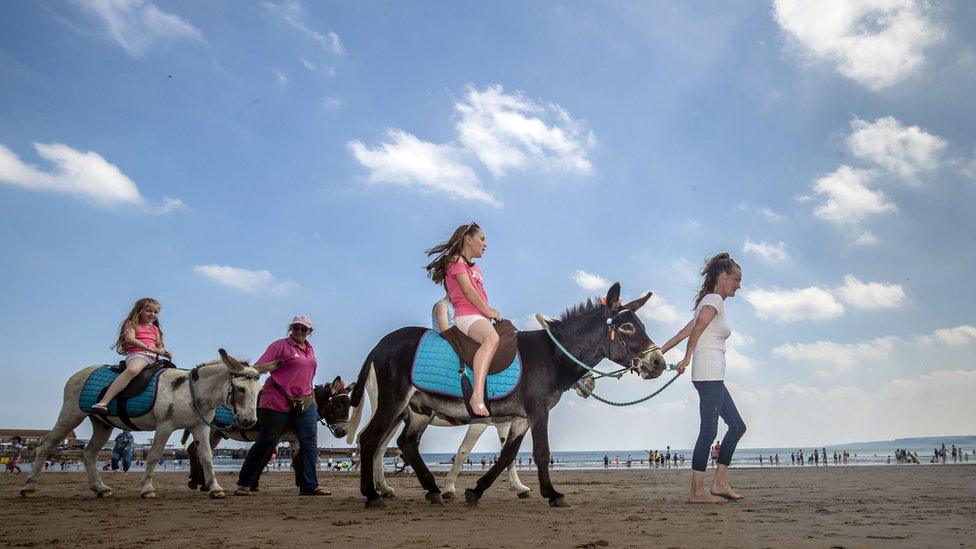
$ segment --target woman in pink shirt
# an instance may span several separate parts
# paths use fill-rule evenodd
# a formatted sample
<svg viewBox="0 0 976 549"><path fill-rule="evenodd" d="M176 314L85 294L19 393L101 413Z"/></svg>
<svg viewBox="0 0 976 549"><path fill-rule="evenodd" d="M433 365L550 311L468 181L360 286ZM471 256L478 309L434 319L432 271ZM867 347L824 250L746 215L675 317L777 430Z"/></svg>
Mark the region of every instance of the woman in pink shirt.
<svg viewBox="0 0 976 549"><path fill-rule="evenodd" d="M472 410L477 416L489 416L484 400L485 385L489 366L498 346L499 339L491 321L502 319L499 311L491 307L484 286L482 270L472 260L482 257L486 249L485 234L475 221L456 229L450 239L426 251L428 256L437 255L435 259L425 267L430 278L436 283L445 285L448 296L455 310L455 325L466 335L480 344L479 350L475 354L472 365L474 373L473 394L469 403Z"/></svg>
<svg viewBox="0 0 976 549"><path fill-rule="evenodd" d="M293 427L300 444L300 450L297 456L292 457L295 480L300 495L331 495L319 486L316 473L318 416L313 391L313 381L317 366L314 349L307 339L314 327L308 316L298 315L289 324L288 337L274 341L256 363L260 364L281 359L284 364L272 371L263 388L258 406L258 424L259 438L251 447L243 463L237 484L236 495L250 495L257 486L261 473L275 451L282 433L289 424Z"/></svg>
<svg viewBox="0 0 976 549"><path fill-rule="evenodd" d="M128 315L121 325L118 338L112 348L125 356L126 370L117 376L108 388L100 401L92 406L92 412L98 414L107 414L107 407L111 400L128 385L131 380L147 366L155 362L160 357L171 359L173 354L164 347L162 331L158 319L161 307L157 300L148 297L139 299L133 306Z"/></svg>

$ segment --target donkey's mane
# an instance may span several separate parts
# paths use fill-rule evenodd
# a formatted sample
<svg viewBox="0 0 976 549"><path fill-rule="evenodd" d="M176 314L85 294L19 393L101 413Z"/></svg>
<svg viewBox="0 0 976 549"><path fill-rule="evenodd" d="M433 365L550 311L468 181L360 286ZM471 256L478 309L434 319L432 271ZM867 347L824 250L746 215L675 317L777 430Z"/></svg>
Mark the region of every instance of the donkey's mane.
<svg viewBox="0 0 976 549"><path fill-rule="evenodd" d="M586 301L577 304L565 310L555 322L564 322L580 318L592 312L602 309L604 306L599 300L595 301L591 299L587 299Z"/></svg>
<svg viewBox="0 0 976 549"><path fill-rule="evenodd" d="M206 362L201 363L197 365L198 368L222 363L222 360L219 358L215 359L213 359Z"/></svg>

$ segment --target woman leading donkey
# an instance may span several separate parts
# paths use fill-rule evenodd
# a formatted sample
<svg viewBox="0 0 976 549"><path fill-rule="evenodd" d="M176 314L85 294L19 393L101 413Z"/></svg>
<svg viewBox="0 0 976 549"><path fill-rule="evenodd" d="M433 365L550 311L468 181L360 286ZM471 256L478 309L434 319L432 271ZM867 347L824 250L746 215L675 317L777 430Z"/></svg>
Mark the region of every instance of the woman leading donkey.
<svg viewBox="0 0 976 549"><path fill-rule="evenodd" d="M464 494L468 503L474 506L501 472L514 460L526 431L532 429L534 460L540 464L549 463L548 418L550 409L558 403L561 396L589 371L575 361L579 361L591 368L605 358L621 364L646 379L659 377L666 367L663 354L648 336L636 312L650 297L650 293L626 305L620 305L620 284L613 284L604 303L588 302L568 310L561 318L550 323L551 334L565 350L560 350L545 331L521 332L518 337L518 349L522 362L522 379L510 396L492 402L493 419L511 419L511 429L498 461ZM352 405L357 408L350 422L354 428L362 409L362 400L370 373L374 372L377 391L377 406L374 414L359 437L363 464L360 487L368 506L383 506L383 501L376 487L373 467L377 452L403 419L407 424L396 442L409 464L414 468L430 502L442 503L442 496L434 477L420 456L419 443L425 429L436 418L467 422L479 419L471 417L463 400L421 391L411 383L412 362L425 328L407 326L383 337L366 358L352 395ZM538 470L541 494L554 507L569 506L563 495L552 487L548 467L540 466Z"/></svg>

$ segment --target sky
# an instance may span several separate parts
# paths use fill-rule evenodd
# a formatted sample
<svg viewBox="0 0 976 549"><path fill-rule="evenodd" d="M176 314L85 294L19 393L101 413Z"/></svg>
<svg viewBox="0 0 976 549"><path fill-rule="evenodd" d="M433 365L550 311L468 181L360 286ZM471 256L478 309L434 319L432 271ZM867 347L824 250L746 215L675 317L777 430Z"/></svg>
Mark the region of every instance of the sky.
<svg viewBox="0 0 976 549"><path fill-rule="evenodd" d="M404 325L429 325L431 305L444 294L424 276L425 250L473 219L484 227L489 248L481 263L491 304L523 329L534 329L533 313L553 315L620 282L625 298L655 292L641 313L651 338L662 344L690 319L703 260L728 250L743 268L743 289L725 303L731 327L726 381L748 428L741 447L815 445L914 436L972 434L972 395L976 390L976 300L969 291L976 268L976 109L976 4L950 1L594 2L172 2L141 0L0 2L0 362L4 428L50 428L58 413L64 380L81 367L118 361L109 347L135 299L157 297L167 345L185 368L216 357L219 347L255 360L298 313L314 319L319 382L355 378L369 349L385 334ZM553 450L690 448L698 433L697 396L687 375L645 405L615 409L568 393L550 416ZM666 381L628 377L598 384L602 397L630 400L651 393ZM430 428L421 447L428 452L453 452L464 429ZM320 428L320 446L345 445ZM476 450L497 450L497 439L486 435ZM667 357L678 362L683 345Z"/></svg>

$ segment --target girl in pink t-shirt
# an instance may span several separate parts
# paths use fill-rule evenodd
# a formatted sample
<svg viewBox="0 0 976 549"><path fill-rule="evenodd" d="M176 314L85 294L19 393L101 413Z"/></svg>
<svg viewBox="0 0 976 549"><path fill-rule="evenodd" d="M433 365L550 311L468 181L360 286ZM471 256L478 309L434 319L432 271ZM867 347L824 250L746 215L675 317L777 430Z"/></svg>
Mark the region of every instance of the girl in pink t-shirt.
<svg viewBox="0 0 976 549"><path fill-rule="evenodd" d="M471 261L482 257L486 249L486 239L483 231L476 223L472 222L456 229L449 240L426 251L428 256L436 255L435 259L425 267L429 276L435 283L444 284L449 298L455 310L455 325L466 335L481 344L473 359L474 380L472 397L469 404L477 416L489 416L484 400L484 392L488 369L498 345L498 337L491 321L502 319L499 311L491 307L484 286L482 270Z"/></svg>
<svg viewBox="0 0 976 549"><path fill-rule="evenodd" d="M174 355L164 347L162 331L158 319L161 307L158 301L152 298L142 298L135 303L126 318L121 324L118 338L112 348L125 356L126 370L120 374L107 389L102 399L91 408L93 413L107 414L107 407L113 398L126 387L131 380L147 366L155 362L159 356L170 359Z"/></svg>

